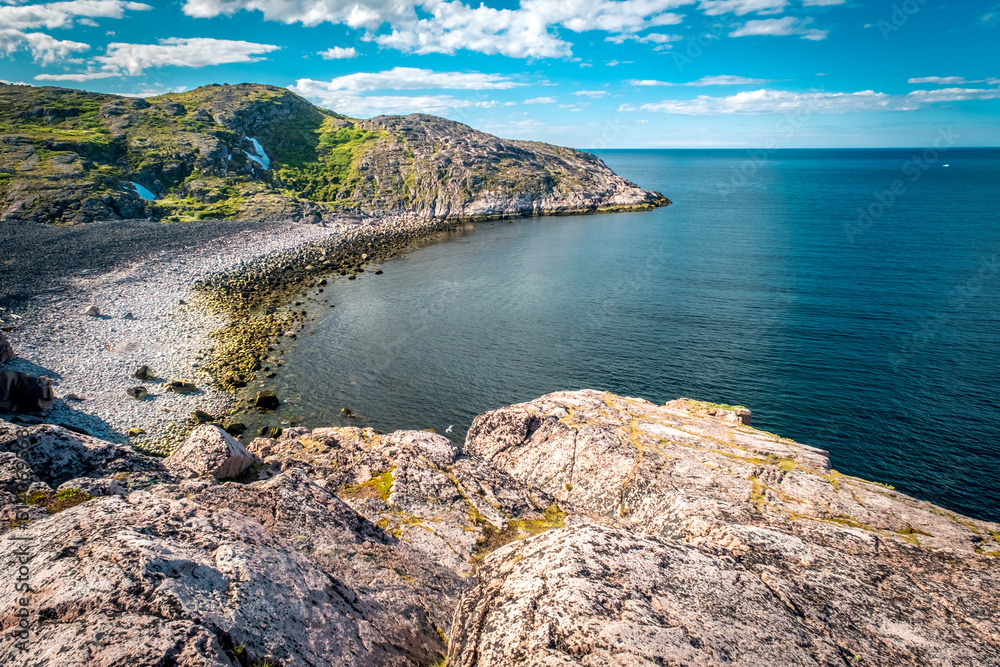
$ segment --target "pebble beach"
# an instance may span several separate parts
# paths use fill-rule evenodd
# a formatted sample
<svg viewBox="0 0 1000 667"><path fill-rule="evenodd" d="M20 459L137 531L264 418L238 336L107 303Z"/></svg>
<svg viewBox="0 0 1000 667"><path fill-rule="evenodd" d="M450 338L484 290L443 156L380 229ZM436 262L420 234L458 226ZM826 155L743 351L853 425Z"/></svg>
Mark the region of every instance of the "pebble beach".
<svg viewBox="0 0 1000 667"><path fill-rule="evenodd" d="M8 368L52 379L57 402L44 421L63 425L114 442L127 442L129 429L140 429L148 434L169 432L198 409L214 415L226 412L232 405L232 396L211 387L211 380L199 369L210 344L206 334L226 324L224 316L211 314L198 305L191 288L194 282L214 274L223 273L272 254L366 225L362 220L328 220L325 225L289 221L230 226L194 235L183 248L163 249L153 242L145 253L132 248L131 256L119 262L108 256L101 257L109 266L95 270L73 261L62 264L58 273L36 286L38 292L13 303L0 300L0 321L18 356ZM166 390L166 383L177 378L196 383L198 392L179 395ZM144 382L134 377L137 368L147 364L157 379ZM141 401L127 396L126 389L140 385L147 388L148 397ZM59 265L60 257L51 255L34 260ZM100 311L98 316L84 314L92 305ZM5 271L17 271L20 267L7 265ZM182 236L190 230L177 229L175 234ZM90 264L101 264L92 255ZM37 418L25 415L26 422Z"/></svg>

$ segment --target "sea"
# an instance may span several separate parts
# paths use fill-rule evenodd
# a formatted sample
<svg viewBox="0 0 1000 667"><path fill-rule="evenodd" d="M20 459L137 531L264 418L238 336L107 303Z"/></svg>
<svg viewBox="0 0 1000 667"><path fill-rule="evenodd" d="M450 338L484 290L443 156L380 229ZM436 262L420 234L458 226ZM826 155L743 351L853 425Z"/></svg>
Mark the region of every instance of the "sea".
<svg viewBox="0 0 1000 667"><path fill-rule="evenodd" d="M271 425L362 425L381 431L431 428L461 443L473 417L487 410L530 400L552 391L593 388L661 403L680 397L746 406L753 411L753 426L828 450L835 470L879 482L969 516L1000 522L1000 150L949 148L745 150L610 150L597 153L613 170L644 188L660 191L674 203L650 212L524 219L469 225L430 240L350 280L339 278L311 297L318 315L285 350L285 363L267 383L284 400L280 411L259 418Z"/></svg>

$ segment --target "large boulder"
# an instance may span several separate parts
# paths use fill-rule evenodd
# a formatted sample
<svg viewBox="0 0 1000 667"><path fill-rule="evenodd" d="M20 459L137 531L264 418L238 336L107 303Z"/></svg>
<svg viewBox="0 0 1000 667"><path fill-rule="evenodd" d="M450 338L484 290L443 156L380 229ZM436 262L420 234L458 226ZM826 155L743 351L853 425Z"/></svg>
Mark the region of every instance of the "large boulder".
<svg viewBox="0 0 1000 667"><path fill-rule="evenodd" d="M0 364L7 364L17 357L12 346L4 333L0 330Z"/></svg>
<svg viewBox="0 0 1000 667"><path fill-rule="evenodd" d="M595 391L559 392L479 416L470 427L466 450L496 465L529 488L554 495L573 508L600 516L605 525L552 531L494 552L479 570L479 585L465 594L454 625L449 664L623 665L656 664L727 665L1000 665L1000 609L993 592L1000 589L1000 525L960 516L877 484L832 471L827 453L754 429L688 400L662 405Z"/></svg>
<svg viewBox="0 0 1000 667"><path fill-rule="evenodd" d="M207 475L219 479L235 477L247 470L254 462L254 456L237 440L217 426L209 424L203 424L196 427L181 446L176 449L164 462L169 468L177 470L187 469L198 475Z"/></svg>
<svg viewBox="0 0 1000 667"><path fill-rule="evenodd" d="M50 380L15 371L1 371L0 376L0 410L11 412L39 412L43 413L49 411L54 404L55 397Z"/></svg>
<svg viewBox="0 0 1000 667"><path fill-rule="evenodd" d="M236 665L342 665L346 667L425 666L440 661L446 650L443 634L458 599L462 579L384 534L326 491L311 483L300 471L293 470L255 486L216 485L193 497L172 499L143 491L94 499L32 523L13 536L0 536L0 563L14 563L24 544L30 545L33 621L28 654L19 652L13 631L0 633L0 665L57 664L67 667L108 667L127 664L228 667ZM9 629L18 603L16 566L0 568L0 620Z"/></svg>

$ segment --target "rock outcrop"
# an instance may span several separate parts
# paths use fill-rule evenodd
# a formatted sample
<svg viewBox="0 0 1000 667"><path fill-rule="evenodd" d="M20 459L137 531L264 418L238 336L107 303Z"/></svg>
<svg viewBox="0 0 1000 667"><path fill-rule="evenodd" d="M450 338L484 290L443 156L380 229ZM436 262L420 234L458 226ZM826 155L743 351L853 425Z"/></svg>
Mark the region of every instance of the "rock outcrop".
<svg viewBox="0 0 1000 667"><path fill-rule="evenodd" d="M468 219L613 210L643 210L670 203L662 194L645 191L615 174L592 154L535 142L503 140L449 120L425 115L385 116L363 121L319 108L286 89L256 84L216 85L139 100L59 88L0 85L0 175L0 219L72 224L108 219L160 217L176 221L207 218L274 219L292 218L318 222L325 213L415 213L432 219Z"/></svg>
<svg viewBox="0 0 1000 667"><path fill-rule="evenodd" d="M219 480L236 477L248 469L254 463L254 457L240 442L220 428L212 424L202 424L193 429L183 444L164 461L165 466L177 472L189 471L197 476L207 475Z"/></svg>
<svg viewBox="0 0 1000 667"><path fill-rule="evenodd" d="M749 410L681 400L664 405L587 390L557 393L481 415L473 422L464 450L439 435L415 430L384 434L361 428L288 428L276 439L256 438L247 451L261 459L236 482L218 482L209 463L196 475L116 446L46 426L32 427L30 455L15 446L13 426L0 423L0 498L6 519L0 547L0 659L5 664L236 666L241 665L414 665L446 664L456 667L647 665L975 665L1000 664L1000 525L973 520L831 469L828 453L748 427ZM16 649L16 554L30 544L32 639L27 655ZM29 486L31 499L13 496Z"/></svg>
<svg viewBox="0 0 1000 667"><path fill-rule="evenodd" d="M882 486L831 471L827 453L707 414L706 405L682 400L662 406L594 391L553 394L479 416L470 429L466 447L531 488L550 493L568 506L599 513L601 525L561 529L499 550L485 559L478 586L465 593L453 630L448 665L734 664L739 665L967 665L1000 663L1000 608L992 592L1000 583L1000 526L961 517Z"/></svg>

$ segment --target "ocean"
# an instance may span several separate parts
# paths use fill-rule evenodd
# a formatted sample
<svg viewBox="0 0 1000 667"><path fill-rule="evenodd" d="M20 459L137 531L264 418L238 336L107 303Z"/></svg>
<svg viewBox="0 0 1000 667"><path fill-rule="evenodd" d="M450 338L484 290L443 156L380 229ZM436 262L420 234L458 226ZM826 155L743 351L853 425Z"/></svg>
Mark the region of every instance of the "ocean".
<svg viewBox="0 0 1000 667"><path fill-rule="evenodd" d="M366 425L381 431L433 428L461 442L472 419L481 412L560 390L595 388L662 403L680 396L747 406L753 411L753 426L829 450L834 469L875 481L974 517L1000 522L1000 204L1000 149L868 149L864 150L676 150L602 151L598 153L616 172L647 189L659 190L675 203L652 212L529 219L480 224L449 232L381 266L385 274L334 280L317 298L333 305L307 327L268 384L285 402L268 423ZM340 415L348 407L358 418Z"/></svg>

